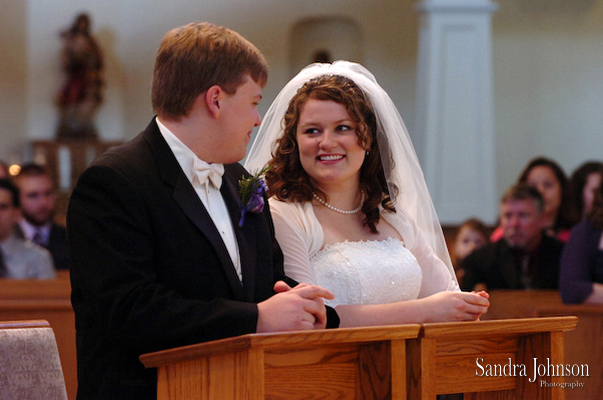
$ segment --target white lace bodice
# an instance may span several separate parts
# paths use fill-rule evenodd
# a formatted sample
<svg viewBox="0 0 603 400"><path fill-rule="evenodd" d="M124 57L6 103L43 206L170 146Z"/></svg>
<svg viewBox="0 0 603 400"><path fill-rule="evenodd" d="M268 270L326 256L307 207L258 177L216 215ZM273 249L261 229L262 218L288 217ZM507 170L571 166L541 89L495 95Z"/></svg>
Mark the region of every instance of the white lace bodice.
<svg viewBox="0 0 603 400"><path fill-rule="evenodd" d="M346 241L326 246L309 258L316 284L332 291L336 298L325 302L332 307L341 304L384 304L417 298L421 289L422 277L421 269L415 257L404 245L400 240L391 238L384 241Z"/></svg>

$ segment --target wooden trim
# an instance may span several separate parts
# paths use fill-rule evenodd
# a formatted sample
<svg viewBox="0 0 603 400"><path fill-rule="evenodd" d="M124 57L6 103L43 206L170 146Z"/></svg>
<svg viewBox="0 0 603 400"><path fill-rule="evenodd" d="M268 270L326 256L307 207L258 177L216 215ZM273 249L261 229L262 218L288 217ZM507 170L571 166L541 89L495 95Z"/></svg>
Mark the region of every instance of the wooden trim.
<svg viewBox="0 0 603 400"><path fill-rule="evenodd" d="M416 337L420 328L419 324L388 327L347 328L323 330L260 334L251 334L215 341L176 348L142 355L139 360L148 368L156 367L169 363L186 361L202 357L207 357L241 351L256 347L265 349L286 347L289 348L315 346L322 346L334 343L340 344L358 342L373 342L387 340L405 339L411 337Z"/></svg>
<svg viewBox="0 0 603 400"><path fill-rule="evenodd" d="M45 320L24 320L20 321L0 321L0 329L22 329L43 328L50 328L49 322Z"/></svg>

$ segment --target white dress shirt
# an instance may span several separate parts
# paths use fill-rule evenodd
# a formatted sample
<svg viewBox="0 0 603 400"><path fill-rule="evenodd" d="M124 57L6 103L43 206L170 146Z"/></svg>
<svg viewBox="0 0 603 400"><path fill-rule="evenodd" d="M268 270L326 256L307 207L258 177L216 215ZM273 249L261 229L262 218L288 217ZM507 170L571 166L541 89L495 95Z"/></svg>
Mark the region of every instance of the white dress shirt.
<svg viewBox="0 0 603 400"><path fill-rule="evenodd" d="M238 276L242 283L242 274L238 246L231 219L226 205L219 189L214 187L209 181L203 184L199 184L193 171L194 160L199 158L193 152L164 125L156 118L157 124L162 135L175 156L183 171L187 178L191 183L198 196L207 210L223 241L228 251Z"/></svg>
<svg viewBox="0 0 603 400"><path fill-rule="evenodd" d="M49 242L50 232L52 225L50 221L45 224L41 226L35 226L33 225L23 218L19 222L20 228L23 234L23 237L29 241L40 245L47 246ZM40 236L40 242L38 243L33 239L37 232Z"/></svg>

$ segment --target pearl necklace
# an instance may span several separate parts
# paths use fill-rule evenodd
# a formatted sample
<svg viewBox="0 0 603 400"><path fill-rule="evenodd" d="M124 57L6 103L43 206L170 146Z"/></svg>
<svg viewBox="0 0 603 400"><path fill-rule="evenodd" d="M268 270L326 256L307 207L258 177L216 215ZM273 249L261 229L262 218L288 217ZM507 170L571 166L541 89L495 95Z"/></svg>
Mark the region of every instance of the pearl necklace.
<svg viewBox="0 0 603 400"><path fill-rule="evenodd" d="M356 209L348 211L346 210L342 210L331 205L322 199L314 192L312 192L313 197L322 204L331 210L342 214L354 214L360 211L364 203L365 198L365 194L364 191L361 191L361 197L359 206Z"/></svg>

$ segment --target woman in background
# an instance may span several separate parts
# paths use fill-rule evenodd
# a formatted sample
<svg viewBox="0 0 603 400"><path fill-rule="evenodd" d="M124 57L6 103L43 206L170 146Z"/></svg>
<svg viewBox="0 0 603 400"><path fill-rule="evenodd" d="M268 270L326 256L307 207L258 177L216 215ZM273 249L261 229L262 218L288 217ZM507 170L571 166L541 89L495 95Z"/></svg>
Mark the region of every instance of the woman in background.
<svg viewBox="0 0 603 400"><path fill-rule="evenodd" d="M553 160L543 157L537 157L530 161L519 176L517 183L526 183L537 188L543 197L545 204L543 215L543 227L548 235L552 236L563 242L568 240L570 230L574 223L570 200L570 191L569 182L562 168ZM492 234L490 240L494 242L502 238L502 230L499 226Z"/></svg>
<svg viewBox="0 0 603 400"><path fill-rule="evenodd" d="M572 206L575 214L574 217L577 222L583 220L591 209L596 191L600 187L603 177L603 162L593 161L588 161L579 166L572 174L570 181Z"/></svg>
<svg viewBox="0 0 603 400"><path fill-rule="evenodd" d="M572 229L570 237L563 250L560 267L560 290L562 298L565 303L572 303L603 304L603 184L595 192L592 210L587 213L585 220L579 223Z"/></svg>

